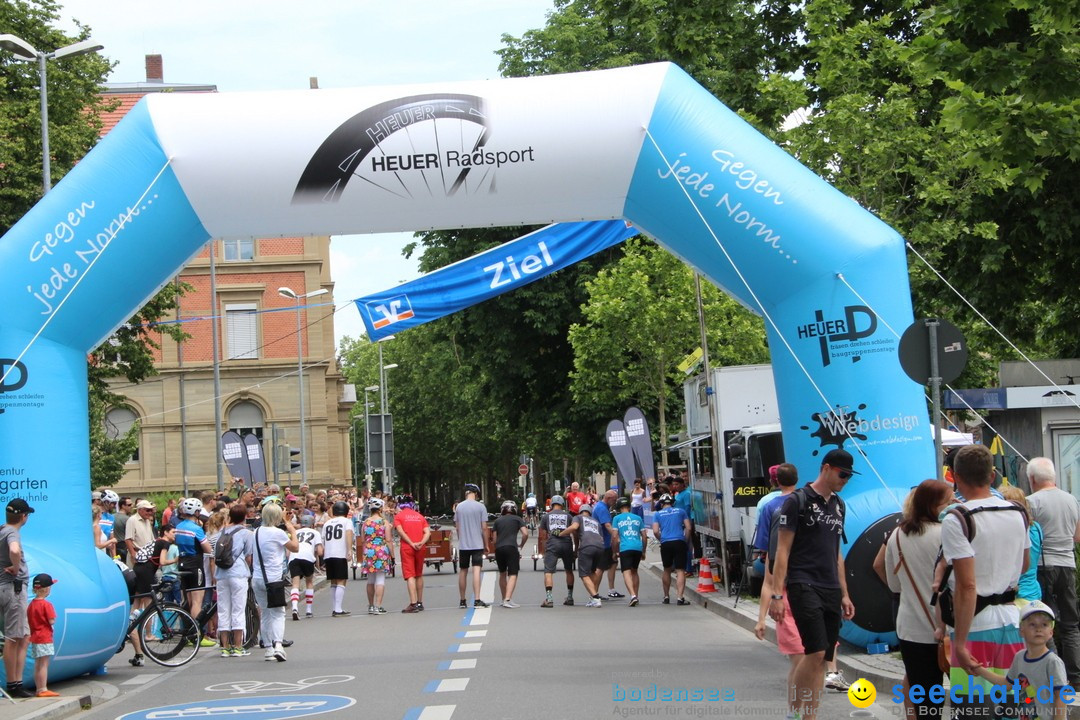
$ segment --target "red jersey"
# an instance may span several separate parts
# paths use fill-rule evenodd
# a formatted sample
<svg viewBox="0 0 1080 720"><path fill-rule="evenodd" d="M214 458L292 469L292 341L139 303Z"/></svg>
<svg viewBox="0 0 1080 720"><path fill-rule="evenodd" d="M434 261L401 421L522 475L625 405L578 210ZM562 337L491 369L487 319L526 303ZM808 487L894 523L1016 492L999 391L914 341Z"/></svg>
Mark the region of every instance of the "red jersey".
<svg viewBox="0 0 1080 720"><path fill-rule="evenodd" d="M588 501L588 496L583 492L574 492L572 491L566 494L567 509L570 513L575 515L579 513L581 506Z"/></svg>
<svg viewBox="0 0 1080 720"><path fill-rule="evenodd" d="M56 613L52 604L46 600L36 598L30 602L27 611L27 615L30 632L29 642L35 644L46 644L55 642L52 623L56 617Z"/></svg>
<svg viewBox="0 0 1080 720"><path fill-rule="evenodd" d="M425 517L413 509L402 509L396 514L393 524L398 531L406 536L413 542L419 542L423 537L425 529L429 526Z"/></svg>

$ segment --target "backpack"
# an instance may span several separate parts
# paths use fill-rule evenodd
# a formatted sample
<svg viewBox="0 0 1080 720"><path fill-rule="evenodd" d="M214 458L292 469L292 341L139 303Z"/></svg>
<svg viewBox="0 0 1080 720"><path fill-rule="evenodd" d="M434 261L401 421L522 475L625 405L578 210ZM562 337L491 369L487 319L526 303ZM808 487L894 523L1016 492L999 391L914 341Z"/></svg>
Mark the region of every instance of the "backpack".
<svg viewBox="0 0 1080 720"><path fill-rule="evenodd" d="M768 552L769 573L773 572L774 559L778 545L779 516L784 504L786 504L786 499L773 513L770 519L770 530ZM791 495L796 496L798 520L801 521L808 504L809 499L805 491L806 485L795 490ZM838 506L841 517L846 521L846 505L842 497L838 494L834 494L838 501ZM844 544L848 543L846 532L842 528L841 537Z"/></svg>
<svg viewBox="0 0 1080 720"><path fill-rule="evenodd" d="M1011 500L1009 506L982 506L972 509L959 504L951 507L945 512L957 518L969 543L975 538L976 530L973 515L980 512L993 511L1016 511L1022 514L1025 528L1029 527L1029 518L1024 508ZM955 627L955 615L953 591L947 584L953 568L952 563L947 563L938 590L931 595L930 605L939 605L943 621L951 627ZM1012 588L1004 592L987 596L977 595L974 613L976 615L988 606L1008 604L1015 600L1017 589ZM943 549L940 549L935 564L944 561Z"/></svg>
<svg viewBox="0 0 1080 720"><path fill-rule="evenodd" d="M153 559L153 551L156 544L156 540L153 540L136 550L134 562L137 564L149 562Z"/></svg>
<svg viewBox="0 0 1080 720"><path fill-rule="evenodd" d="M216 566L221 569L228 569L232 567L236 559L233 553L233 536L238 530L234 530L233 534L222 531L216 543L214 554L214 561Z"/></svg>

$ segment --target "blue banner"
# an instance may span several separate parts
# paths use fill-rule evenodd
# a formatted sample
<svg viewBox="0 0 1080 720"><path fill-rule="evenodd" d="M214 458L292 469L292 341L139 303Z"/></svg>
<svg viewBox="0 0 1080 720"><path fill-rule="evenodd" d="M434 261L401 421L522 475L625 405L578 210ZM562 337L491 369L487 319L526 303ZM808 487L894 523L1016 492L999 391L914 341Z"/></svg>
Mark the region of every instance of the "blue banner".
<svg viewBox="0 0 1080 720"><path fill-rule="evenodd" d="M435 320L522 286L581 260L638 234L632 225L622 220L553 224L477 255L439 269L413 281L355 300L371 340L376 341L397 332Z"/></svg>

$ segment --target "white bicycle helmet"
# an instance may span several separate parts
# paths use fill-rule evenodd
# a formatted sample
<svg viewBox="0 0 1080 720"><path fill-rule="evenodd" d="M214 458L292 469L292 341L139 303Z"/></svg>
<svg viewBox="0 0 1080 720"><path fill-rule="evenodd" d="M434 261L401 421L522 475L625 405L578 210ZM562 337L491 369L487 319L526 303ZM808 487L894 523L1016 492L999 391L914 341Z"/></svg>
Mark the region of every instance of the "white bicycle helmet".
<svg viewBox="0 0 1080 720"><path fill-rule="evenodd" d="M371 509L382 509L384 505L384 501L379 498L371 498L368 502L368 507Z"/></svg>
<svg viewBox="0 0 1080 720"><path fill-rule="evenodd" d="M105 502L115 504L119 504L119 498L118 494L111 490L103 490L101 498L102 502Z"/></svg>
<svg viewBox="0 0 1080 720"><path fill-rule="evenodd" d="M507 500L502 503L501 507L501 511L506 512L515 512L517 507L516 504L513 500Z"/></svg>
<svg viewBox="0 0 1080 720"><path fill-rule="evenodd" d="M198 514L203 509L203 505L200 499L192 497L183 500L179 506L179 511L181 515L186 515L193 516Z"/></svg>

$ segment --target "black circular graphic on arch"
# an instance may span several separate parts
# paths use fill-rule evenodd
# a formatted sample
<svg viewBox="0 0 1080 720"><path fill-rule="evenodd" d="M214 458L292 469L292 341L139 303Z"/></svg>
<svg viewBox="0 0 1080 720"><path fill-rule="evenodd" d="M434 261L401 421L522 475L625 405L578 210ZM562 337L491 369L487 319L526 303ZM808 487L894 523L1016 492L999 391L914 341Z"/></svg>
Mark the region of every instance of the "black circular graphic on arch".
<svg viewBox="0 0 1080 720"><path fill-rule="evenodd" d="M855 624L871 632L884 634L895 630L892 608L892 596L873 570L873 561L888 535L902 519L902 514L898 512L881 518L869 526L852 544L845 559L845 570L849 595L855 607Z"/></svg>
<svg viewBox="0 0 1080 720"><path fill-rule="evenodd" d="M488 138L484 100L476 95L440 93L416 95L390 100L366 109L344 122L326 138L310 159L298 182L292 199L292 203L336 202L340 199L346 185L368 155L385 139L420 122L445 119L459 120L480 126L479 137L469 150L475 150L485 145ZM460 168L448 185L447 194L453 194L463 183L471 168Z"/></svg>

